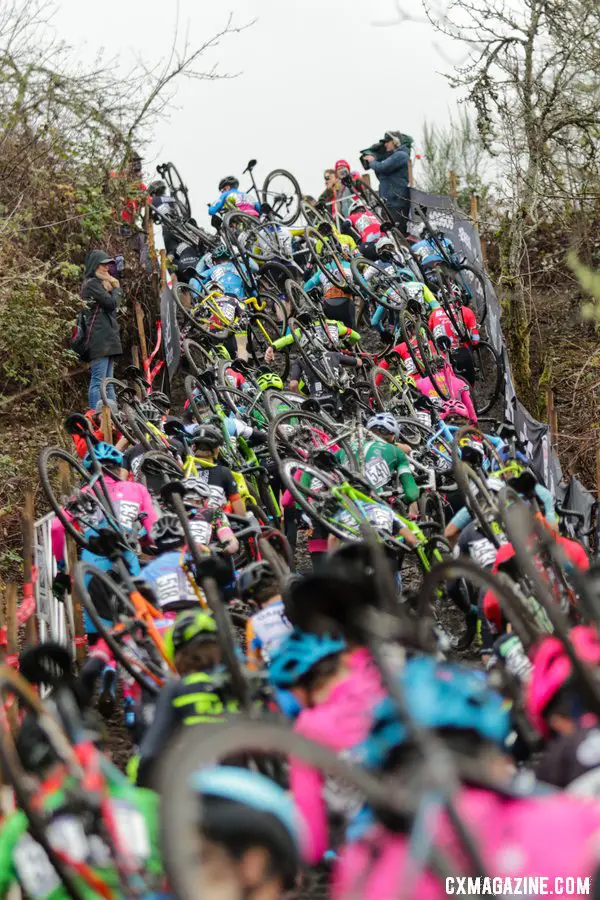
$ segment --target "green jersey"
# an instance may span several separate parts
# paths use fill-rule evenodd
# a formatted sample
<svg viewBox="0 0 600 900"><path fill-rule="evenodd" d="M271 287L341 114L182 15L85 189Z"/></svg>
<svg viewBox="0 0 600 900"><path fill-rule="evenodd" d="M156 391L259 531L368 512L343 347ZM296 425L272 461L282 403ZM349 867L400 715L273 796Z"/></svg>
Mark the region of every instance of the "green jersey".
<svg viewBox="0 0 600 900"><path fill-rule="evenodd" d="M352 329L339 322L331 320L326 320L326 325L330 336L336 343L339 341L341 345L349 347L360 341L360 334ZM303 333L298 329L293 333L289 332L272 342L272 346L274 350L278 351L292 345ZM317 337L322 330L321 324L314 324L311 326L315 331Z"/></svg>
<svg viewBox="0 0 600 900"><path fill-rule="evenodd" d="M137 860L148 881L148 894L161 889L163 879L158 840L158 795L149 790L135 787L115 768L111 766L108 785L115 818L115 824L125 849ZM66 900L69 896L43 849L29 833L27 816L19 809L6 820L0 832L0 893L3 897L13 883L18 882L26 895L34 900ZM56 789L48 792L43 800L43 810L53 816L46 830L50 844L58 850L63 851L75 862L87 864L118 897L122 895L119 889L119 879L108 848L100 835L85 833L80 817L69 812L67 794L63 783ZM82 895L87 900L97 900L98 893L70 869Z"/></svg>
<svg viewBox="0 0 600 900"><path fill-rule="evenodd" d="M405 499L410 503L418 498L419 490L413 476L406 456L400 447L382 440L368 440L363 444L364 475L378 493L387 487L394 476L398 477L402 486ZM358 443L352 439L351 446L354 453L358 453ZM339 451L337 455L341 462L345 462L345 455L343 451Z"/></svg>

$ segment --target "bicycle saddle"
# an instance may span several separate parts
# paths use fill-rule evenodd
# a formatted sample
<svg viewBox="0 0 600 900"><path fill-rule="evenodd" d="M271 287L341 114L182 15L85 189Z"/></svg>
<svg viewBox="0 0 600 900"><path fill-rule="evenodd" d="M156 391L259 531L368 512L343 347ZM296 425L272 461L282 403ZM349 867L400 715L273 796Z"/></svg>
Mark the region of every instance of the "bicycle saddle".
<svg viewBox="0 0 600 900"><path fill-rule="evenodd" d="M24 649L19 655L19 669L22 676L32 684L54 687L67 681L71 681L73 677L72 667L73 659L69 648L56 642L48 641L37 646Z"/></svg>
<svg viewBox="0 0 600 900"><path fill-rule="evenodd" d="M79 413L73 413L64 420L64 426L67 432L71 435L78 435L83 437L87 434L91 437L91 432L89 420L83 415Z"/></svg>

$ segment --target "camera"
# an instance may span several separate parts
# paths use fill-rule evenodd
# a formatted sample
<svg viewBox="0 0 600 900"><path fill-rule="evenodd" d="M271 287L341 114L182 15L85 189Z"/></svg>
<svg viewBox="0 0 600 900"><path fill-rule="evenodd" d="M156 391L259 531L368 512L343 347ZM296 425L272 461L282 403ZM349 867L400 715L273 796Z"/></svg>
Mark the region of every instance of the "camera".
<svg viewBox="0 0 600 900"><path fill-rule="evenodd" d="M366 155L373 155L378 162L385 157L386 153L384 147L384 141L380 140L369 147L361 150L359 156L361 164L366 171L370 168L369 162L365 158Z"/></svg>

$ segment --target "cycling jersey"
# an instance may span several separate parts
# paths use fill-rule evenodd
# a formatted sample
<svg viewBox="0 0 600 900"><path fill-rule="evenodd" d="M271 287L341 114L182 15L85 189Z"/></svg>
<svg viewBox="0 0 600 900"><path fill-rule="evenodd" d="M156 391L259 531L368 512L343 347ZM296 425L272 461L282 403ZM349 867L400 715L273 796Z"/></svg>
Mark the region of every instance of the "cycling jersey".
<svg viewBox="0 0 600 900"><path fill-rule="evenodd" d="M340 290L325 273L321 269L317 269L317 271L304 283L303 288L307 292L318 286L322 287L326 300L329 291ZM348 260L342 259L343 276L348 282L353 282L353 274ZM325 269L332 273L332 276L339 279L342 274L334 261L325 264Z"/></svg>
<svg viewBox="0 0 600 900"><path fill-rule="evenodd" d="M257 217L260 212L260 204L249 194L241 191L237 188L233 188L223 191L217 201L208 207L208 214L212 216L220 212L223 208L232 209L236 209L241 212Z"/></svg>
<svg viewBox="0 0 600 900"><path fill-rule="evenodd" d="M436 341L444 337L449 339L452 349L458 348L460 342L459 337L447 312L437 301L429 304L431 311L428 321L428 325ZM476 345L480 339L477 321L473 310L465 306L454 309L454 316L459 326L462 324L471 341L463 342L463 345L469 344Z"/></svg>
<svg viewBox="0 0 600 900"><path fill-rule="evenodd" d="M361 338L360 334L342 323L328 319L326 323L329 335L333 338L340 341L342 345L351 346L357 343ZM282 350L291 345L303 335L303 331L297 328L293 335L290 331L274 341L271 346L276 351ZM310 327L310 331L314 331L317 338L322 330L320 323L313 323ZM307 340L311 339L307 334Z"/></svg>
<svg viewBox="0 0 600 900"><path fill-rule="evenodd" d="M144 532L148 535L157 519L157 513L154 507L152 499L147 489L144 485L134 482L117 480L105 472L104 477L107 493L112 503L119 524L126 530L131 530L139 519L140 515L145 514L143 521ZM64 560L64 527L59 519L55 518L52 523L51 529L53 554L58 562ZM88 520L93 519L95 527L99 528L106 517L98 506L96 511L90 516L85 516ZM84 486L81 493L89 493L89 488Z"/></svg>
<svg viewBox="0 0 600 900"><path fill-rule="evenodd" d="M218 507L223 508L228 504L240 499L239 487L230 469L223 465L217 463L202 466L198 465L195 477L209 484L210 492L209 502L211 507Z"/></svg>
<svg viewBox="0 0 600 900"><path fill-rule="evenodd" d="M595 876L598 861L597 844L600 833L600 807L590 801L555 793L523 797L474 787L461 787L455 799L456 811L470 833L476 837L487 876L511 876L514 884L525 875L545 876L552 885L555 878ZM389 832L380 825L375 825L359 840L349 844L339 854L335 869L332 897L336 900L358 895L364 900L380 900L399 896L415 865L415 856L409 837ZM439 806L429 822L430 837L449 860L463 860L464 854L455 829ZM446 882L427 871L419 870L416 880L411 882L411 893L420 900L447 900Z"/></svg>
<svg viewBox="0 0 600 900"><path fill-rule="evenodd" d="M238 270L233 262L228 261L207 266L204 258L197 264L196 271L199 277L190 279L190 288L202 293L203 286L213 282L226 294L241 299L247 296L246 286ZM229 303L236 310L236 305Z"/></svg>
<svg viewBox="0 0 600 900"><path fill-rule="evenodd" d="M373 709L384 695L378 671L358 663L350 666L349 675L332 688L325 701L311 708L303 709L295 722L294 731L334 750L344 756L351 757L352 751L368 734L371 726ZM328 808L347 820L354 816L362 804L360 795L331 777L324 777L320 771L291 756L290 765L290 787L302 817L307 824L310 834L310 842L306 860L313 865L320 860L328 846Z"/></svg>
<svg viewBox="0 0 600 900"><path fill-rule="evenodd" d="M554 507L554 499L550 491L541 484L536 484L534 491L535 495L542 505L544 516L551 525L557 524L557 516ZM466 506L460 509L452 518L450 524L460 531L465 528L472 520L472 516Z"/></svg>
<svg viewBox="0 0 600 900"><path fill-rule="evenodd" d="M260 658L266 664L270 663L270 658L273 652L283 639L292 629L292 625L286 615L285 608L282 600L276 600L266 605L256 613L251 616L246 625L246 645L249 658L255 662Z"/></svg>
<svg viewBox="0 0 600 900"><path fill-rule="evenodd" d="M432 241L425 239L413 244L411 251L413 255L418 261L421 267L426 270L436 267L445 262L437 247ZM451 255L454 251L452 245L448 239L444 237L437 238Z"/></svg>
<svg viewBox="0 0 600 900"><path fill-rule="evenodd" d="M374 214L366 210L354 212L347 217L356 232L359 236L361 242L368 243L378 240L382 236L380 220Z"/></svg>
<svg viewBox="0 0 600 900"><path fill-rule="evenodd" d="M448 370L435 372L434 378L442 391L449 394L449 399L446 400L440 397L430 377L415 379L415 383L419 391L440 409L440 417L444 420L447 416L454 415L462 416L472 423L477 423L477 415L474 408L468 384Z"/></svg>
<svg viewBox="0 0 600 900"><path fill-rule="evenodd" d="M110 805L115 818L115 826L125 848L138 864L142 873L148 877L148 890L161 889L163 881L158 840L158 797L154 792L132 786L119 770L106 760L104 764ZM72 861L89 865L94 874L102 880L117 898L122 897L119 878L110 856L110 852L100 832L91 834L85 832L78 810L70 811L67 788L76 783L61 770L51 775L38 791L36 798L46 812L52 814L52 820L45 832L51 845L58 850L65 852ZM68 900L70 895L63 885L42 848L29 833L29 822L24 812L18 809L6 819L0 831L0 892L4 897L12 884L19 883L26 895L34 900ZM99 894L71 869L72 875L84 900L97 900Z"/></svg>
<svg viewBox="0 0 600 900"><path fill-rule="evenodd" d="M331 395L331 391L320 381L317 375L310 366L306 364L302 358L298 358L293 361L290 371L290 380L299 383L302 379L309 396L318 400ZM330 367L333 374L337 375L338 367L356 368L358 364L358 358L334 351L318 351L314 349L308 351L308 355L315 358L315 364L323 365L326 360L326 368Z"/></svg>
<svg viewBox="0 0 600 900"><path fill-rule="evenodd" d="M139 767L137 774L137 784L143 786L151 785L153 777L153 768L173 734L181 727L203 723L209 724L221 721L230 713L237 711L238 706L220 669L215 669L210 672L197 672L191 673L180 679L171 679L166 682L158 697L154 719L141 743Z"/></svg>
<svg viewBox="0 0 600 900"><path fill-rule="evenodd" d="M600 729L595 723L587 726L576 727L575 733L553 737L545 749L536 766L536 774L539 780L563 789L581 776L592 770L600 768Z"/></svg>
<svg viewBox="0 0 600 900"><path fill-rule="evenodd" d="M364 462L363 474L377 491L383 491L388 485L395 474L400 480L406 501L410 503L416 500L419 495L419 489L414 479L407 457L401 448L394 444L381 440L372 439L365 442L362 449ZM342 449L335 456L342 462L346 462L346 455ZM358 443L352 439L351 446L353 452L358 452Z"/></svg>

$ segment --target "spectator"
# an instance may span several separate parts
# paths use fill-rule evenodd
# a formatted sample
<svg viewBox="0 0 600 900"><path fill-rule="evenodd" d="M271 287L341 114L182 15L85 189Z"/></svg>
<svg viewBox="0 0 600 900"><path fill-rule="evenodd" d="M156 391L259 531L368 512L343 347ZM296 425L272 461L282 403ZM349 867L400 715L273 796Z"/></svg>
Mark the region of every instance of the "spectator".
<svg viewBox="0 0 600 900"><path fill-rule="evenodd" d="M318 202L326 204L328 211L331 211L331 205L333 204L334 198L335 173L333 169L327 169L324 173L324 180L325 188L318 198Z"/></svg>
<svg viewBox="0 0 600 900"><path fill-rule="evenodd" d="M118 280L109 273L108 265L115 261L103 251L95 251L88 253L85 264L85 276L82 288L82 296L88 306L88 353L91 365L91 375L88 396L88 407L95 410L101 398L100 387L103 380L113 376L114 358L122 354L122 350L116 313L123 294ZM107 393L109 399L115 400L114 389L110 386Z"/></svg>
<svg viewBox="0 0 600 900"><path fill-rule="evenodd" d="M354 173L351 173L350 164L345 160L338 160L335 164L335 185L334 189L335 193L335 214L342 218L346 218L352 203L356 196L354 190L342 181L350 174L354 179Z"/></svg>
<svg viewBox="0 0 600 900"><path fill-rule="evenodd" d="M402 133L395 131L387 131L383 139L386 156L378 162L372 154L366 154L363 159L368 162L370 168L377 176L379 180L379 193L389 208L391 213L398 222L401 232L406 235L410 205L410 195L408 181L409 148L405 145Z"/></svg>

